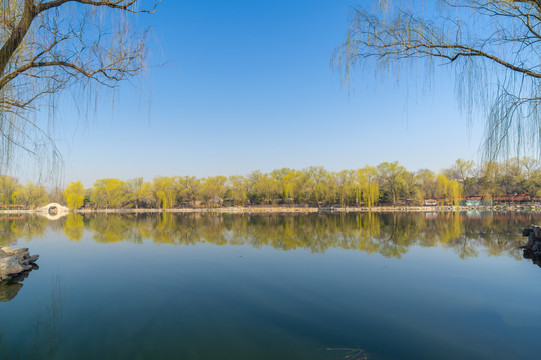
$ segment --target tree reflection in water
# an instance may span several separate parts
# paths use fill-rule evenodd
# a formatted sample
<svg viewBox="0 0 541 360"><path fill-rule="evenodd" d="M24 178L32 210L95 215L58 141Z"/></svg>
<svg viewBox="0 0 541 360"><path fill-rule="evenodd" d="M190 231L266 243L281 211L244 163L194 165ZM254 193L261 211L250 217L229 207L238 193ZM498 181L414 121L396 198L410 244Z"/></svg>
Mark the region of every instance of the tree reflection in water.
<svg viewBox="0 0 541 360"><path fill-rule="evenodd" d="M50 222L45 218L37 216L0 216L0 247L4 246L8 246L14 243L19 238L31 239L44 234Z"/></svg>
<svg viewBox="0 0 541 360"><path fill-rule="evenodd" d="M56 276L53 280L52 285L51 298L50 302L43 311L39 312L34 324L34 348L33 353L35 358L46 359L52 359L60 346L63 321L63 317L64 295L62 285L62 280L60 276Z"/></svg>
<svg viewBox="0 0 541 360"><path fill-rule="evenodd" d="M76 233L79 240L84 227L96 242L105 243L124 241L140 243L145 239L151 239L156 243L178 245L193 245L199 243L208 243L216 245L249 245L257 248L268 246L282 250L304 249L320 253L332 248L339 248L381 254L387 257L401 257L414 245L430 247L439 246L452 249L462 258L475 257L482 251L491 256L505 255L520 259L521 255L517 246L523 241L520 235L520 229L531 221L530 216L521 214L488 214L477 216L455 213L445 213L434 215L419 213L393 213L387 214L367 213L348 215L274 215L186 214L163 213L158 215L141 214L128 216L99 214L94 216L71 215L65 221L63 228L69 239Z"/></svg>
<svg viewBox="0 0 541 360"><path fill-rule="evenodd" d="M243 245L257 248L270 247L283 251L302 249L316 253L322 253L335 248L399 258L413 247L439 247L450 249L463 259L480 255L522 257L520 246L525 243L520 230L532 223L540 223L541 216L528 214L477 214L453 213L426 214L422 213L391 213L387 214L371 213L330 215L245 215L223 214L178 214L172 213L150 214L112 215L103 214L83 215L73 213L63 219L50 222L40 217L8 218L0 219L0 230L2 245L8 245L20 238L30 239L43 235L48 227L58 231L63 231L68 239L75 241L93 241L99 243L129 242L139 244L149 240L157 244L192 245L201 243L232 246ZM0 359L19 358L30 352L40 359L53 358L60 344L62 331L63 292L60 279L55 279L50 304L43 308L35 320L33 332L29 337L34 345L30 347L11 350L8 334L0 329L0 349L10 349L9 353L0 351ZM22 284L16 282L5 288L3 295L7 302L15 297Z"/></svg>
<svg viewBox="0 0 541 360"><path fill-rule="evenodd" d="M187 245L206 243L217 245L247 245L257 248L268 246L281 250L305 249L319 254L333 248L362 251L370 254L377 253L387 257L399 258L413 246L433 247L438 246L451 249L461 258L477 257L481 251L490 256L510 256L517 259L523 258L518 247L523 241L520 231L523 227L541 219L539 215L516 213L502 213L472 214L447 212L438 214L424 213L371 213L328 215L275 215L199 214L178 214L174 213L121 215L109 214L82 215L73 213L61 220L50 222L51 226L61 227L68 239L78 241L82 239L86 230L96 243L130 242L138 244L147 238L158 244ZM47 226L47 221L40 218L30 217L20 220L2 220L0 232L6 234L4 242L12 242L18 237L30 237L43 234Z"/></svg>
<svg viewBox="0 0 541 360"><path fill-rule="evenodd" d="M71 213L67 215L67 216L62 226L62 229L68 239L74 241L80 241L84 234L84 226L83 217L80 215L75 213Z"/></svg>
<svg viewBox="0 0 541 360"><path fill-rule="evenodd" d="M53 277L50 299L48 304L38 310L33 322L33 328L29 330L27 340L22 342L18 339L12 343L6 336L9 325L4 323L0 329L0 360L27 358L44 359L53 359L60 345L63 325L63 321L64 295L62 285L62 280L60 276ZM7 288L19 285L16 289L19 290L22 284L18 283L28 276L27 272L22 279L13 278ZM16 293L7 301L11 300L18 294ZM27 346L17 346L13 344L24 344ZM1 284L0 288L6 286Z"/></svg>

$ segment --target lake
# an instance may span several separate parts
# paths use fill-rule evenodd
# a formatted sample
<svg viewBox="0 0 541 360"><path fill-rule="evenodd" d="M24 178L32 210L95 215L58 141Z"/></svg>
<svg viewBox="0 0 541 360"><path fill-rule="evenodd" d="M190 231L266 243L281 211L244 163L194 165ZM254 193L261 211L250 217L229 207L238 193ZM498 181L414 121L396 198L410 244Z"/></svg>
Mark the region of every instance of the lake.
<svg viewBox="0 0 541 360"><path fill-rule="evenodd" d="M412 359L531 359L538 356L538 338L541 333L541 268L523 256L521 229L533 223L541 223L540 215L485 213L437 213L318 215L288 215L176 214L86 215L72 214L54 222L40 217L2 217L0 221L0 246L29 247L31 254L40 254L39 268L20 281L0 286L0 359Z"/></svg>

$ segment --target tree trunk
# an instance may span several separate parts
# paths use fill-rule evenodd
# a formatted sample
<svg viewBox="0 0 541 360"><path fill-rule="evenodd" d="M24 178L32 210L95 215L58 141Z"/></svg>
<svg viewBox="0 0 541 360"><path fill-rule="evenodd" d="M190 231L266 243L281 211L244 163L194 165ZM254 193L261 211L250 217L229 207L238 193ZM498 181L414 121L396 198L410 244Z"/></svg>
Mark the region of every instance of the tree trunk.
<svg viewBox="0 0 541 360"><path fill-rule="evenodd" d="M0 75L4 74L5 69L11 58L21 43L28 31L35 16L33 0L25 0L23 13L20 21L15 28L11 35L0 50Z"/></svg>

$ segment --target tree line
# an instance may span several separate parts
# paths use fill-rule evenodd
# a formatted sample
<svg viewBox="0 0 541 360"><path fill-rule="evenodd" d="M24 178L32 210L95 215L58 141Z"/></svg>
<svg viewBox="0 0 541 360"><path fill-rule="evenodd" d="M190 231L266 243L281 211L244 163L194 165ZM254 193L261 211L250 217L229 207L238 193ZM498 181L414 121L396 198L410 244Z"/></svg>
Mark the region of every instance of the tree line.
<svg viewBox="0 0 541 360"><path fill-rule="evenodd" d="M486 199L492 199L501 195L529 194L533 198L541 195L541 169L535 159L525 157L509 159L501 162L484 162L477 164L472 161L459 159L449 167L437 173L427 169L410 172L398 162L384 162L376 166L366 166L360 169L331 172L322 167L310 167L300 170L284 168L268 172L254 171L246 176L215 176L203 178L188 176L155 177L152 181L145 182L142 178L135 178L127 181L109 178L97 180L91 188L85 189L81 181L71 183L63 189L47 192L45 188L31 183L24 185L18 184L17 179L7 176L0 177L0 203L5 206L19 204L32 208L54 201L65 204L71 209L88 208L93 209L140 208L166 209L188 207L207 207L260 205L361 206L368 207L386 205L422 205L426 199L436 199L441 204L457 204L467 195L481 195Z"/></svg>

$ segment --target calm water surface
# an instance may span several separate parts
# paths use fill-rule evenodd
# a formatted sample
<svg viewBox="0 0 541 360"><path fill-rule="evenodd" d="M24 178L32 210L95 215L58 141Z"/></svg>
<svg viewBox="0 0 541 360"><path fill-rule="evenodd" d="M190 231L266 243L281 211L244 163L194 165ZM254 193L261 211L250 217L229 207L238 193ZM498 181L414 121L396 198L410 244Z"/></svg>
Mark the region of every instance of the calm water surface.
<svg viewBox="0 0 541 360"><path fill-rule="evenodd" d="M278 216L188 215L89 216L73 215L51 222L41 217L0 219L0 244L29 247L31 253L40 253L39 270L33 270L25 280L0 288L0 359L346 359L485 359L537 359L541 321L541 268L522 257L520 229L541 220L538 216L515 214L387 214Z"/></svg>

